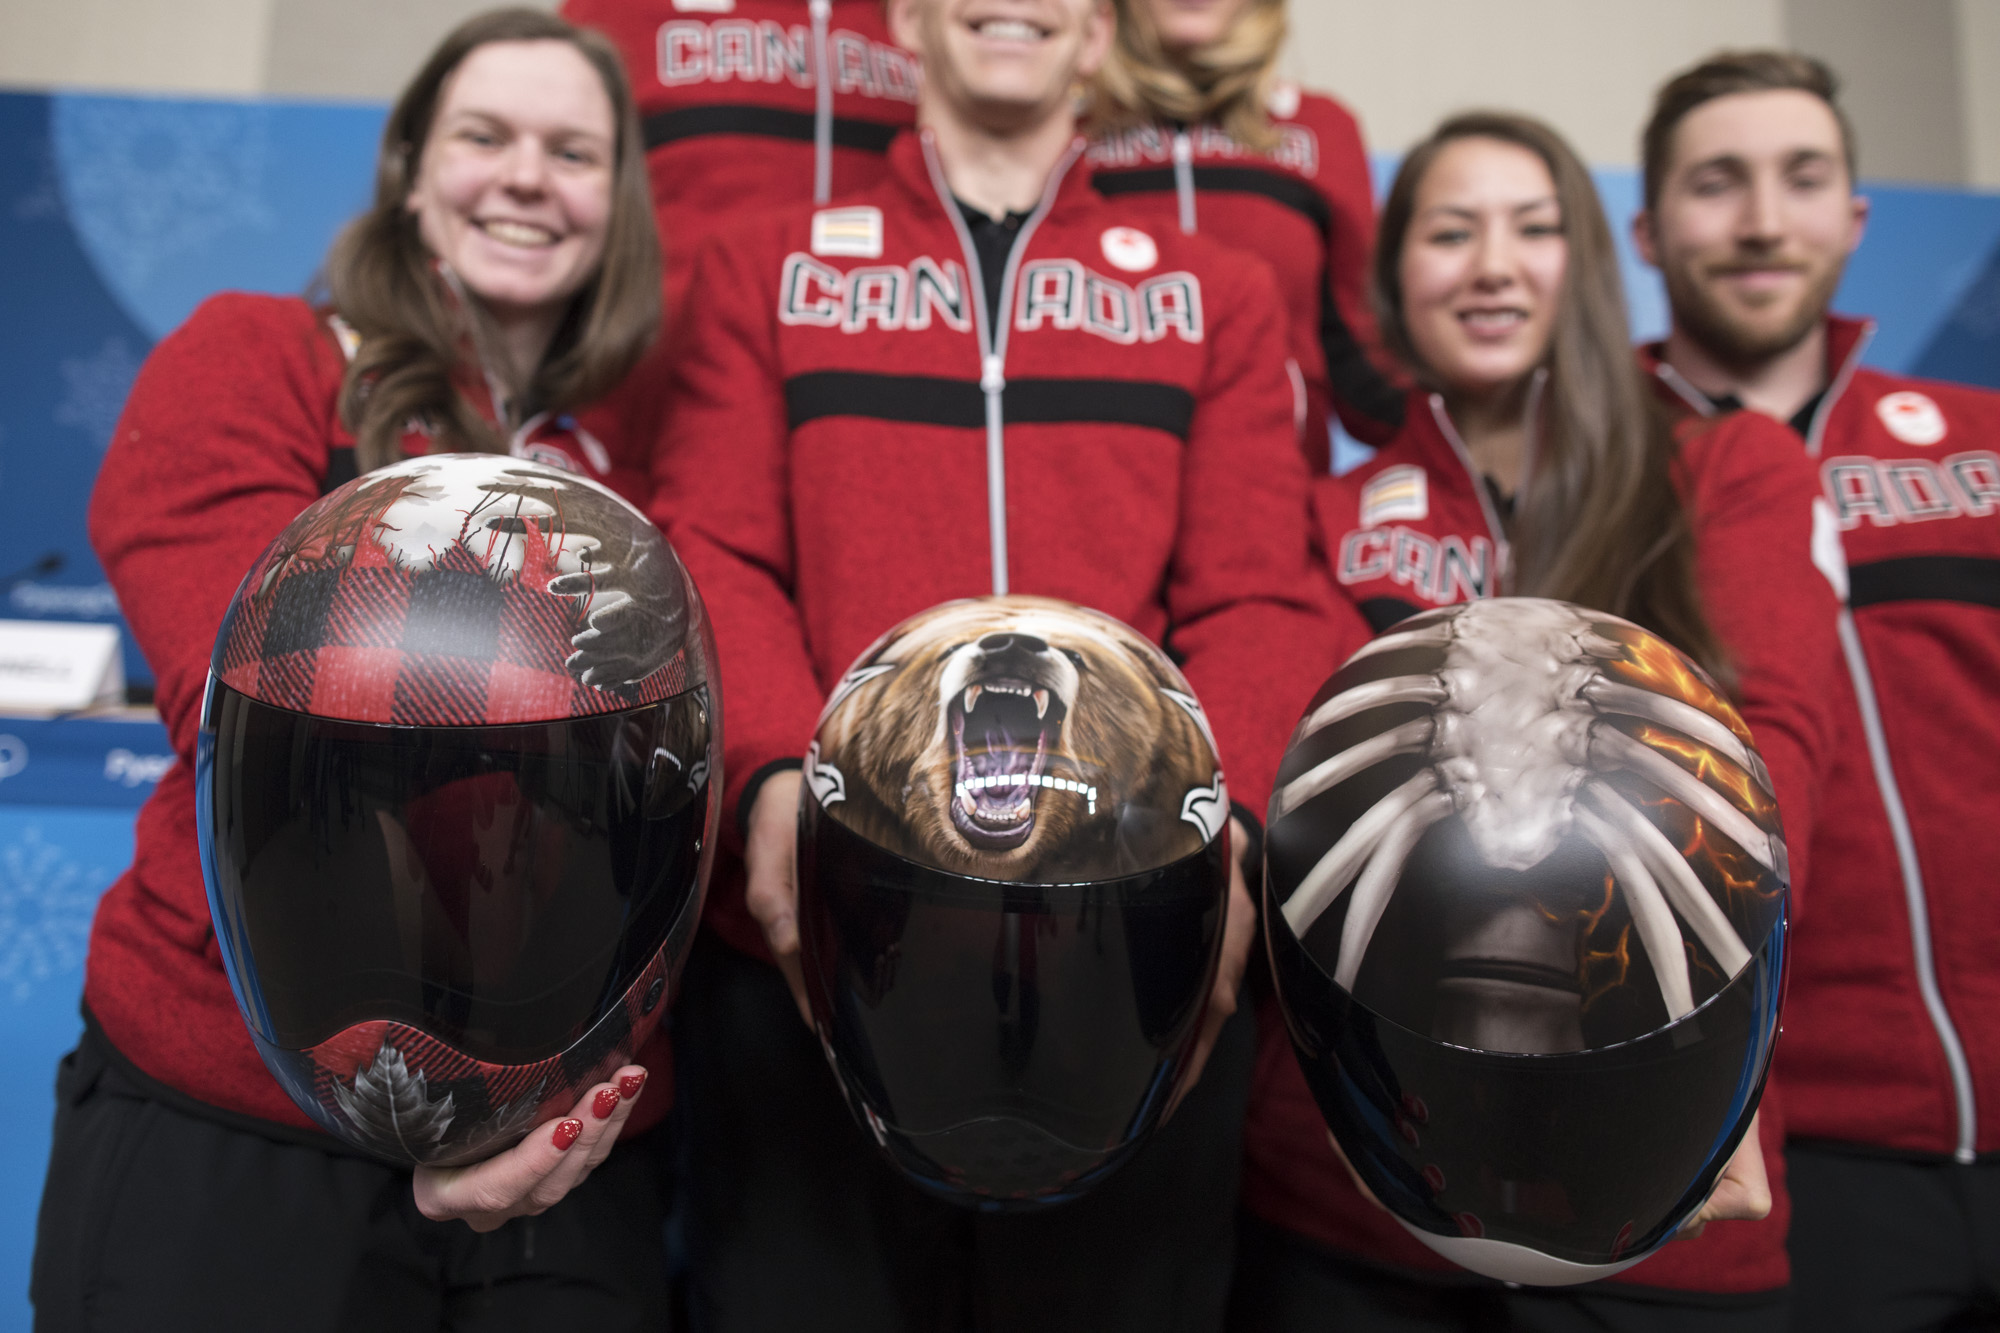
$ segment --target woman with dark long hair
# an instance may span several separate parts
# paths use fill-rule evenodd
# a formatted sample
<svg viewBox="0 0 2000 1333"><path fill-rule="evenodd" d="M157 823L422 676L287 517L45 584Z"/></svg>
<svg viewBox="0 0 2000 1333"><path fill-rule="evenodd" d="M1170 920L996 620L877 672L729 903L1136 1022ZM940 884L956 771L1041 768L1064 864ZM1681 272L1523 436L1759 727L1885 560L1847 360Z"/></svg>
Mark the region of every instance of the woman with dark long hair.
<svg viewBox="0 0 2000 1333"><path fill-rule="evenodd" d="M1522 116L1485 113L1454 116L1408 154L1384 206L1371 280L1383 339L1416 379L1400 434L1359 470L1322 481L1315 501L1324 548L1352 608L1376 634L1419 610L1509 593L1561 598L1637 621L1687 652L1729 690L1755 734L1784 812L1788 846L1804 848L1831 730L1822 706L1834 670L1835 592L1814 561L1816 478L1782 428L1749 412L1677 429L1652 396L1631 350L1613 242L1587 170L1552 129ZM1393 1329L1782 1329L1785 1317L1784 1202L1775 1098L1764 1103L1762 1156L1753 1132L1683 1241L1603 1284L1551 1292L1514 1289L1452 1269L1365 1198L1340 1161L1295 1064L1274 1004L1265 1005L1247 1139L1245 1204L1252 1217L1240 1251L1233 1327L1256 1330ZM1810 886L1795 855L1792 884Z"/></svg>
<svg viewBox="0 0 2000 1333"><path fill-rule="evenodd" d="M576 418L636 365L659 323L659 261L633 104L616 51L605 40L546 13L516 8L472 17L443 40L396 103L385 127L372 207L342 233L326 263L323 301L229 293L210 299L152 352L132 391L92 499L91 536L158 680L158 701L179 758L139 817L135 864L103 897L86 962L85 1037L58 1073L58 1112L32 1276L38 1328L301 1329L663 1325L661 1147L633 1133L658 1119L664 1097L638 1100L647 1070L630 1064L504 1155L467 1169L400 1171L355 1154L311 1126L264 1067L234 1006L211 924L197 848L193 749L211 649L226 605L252 559L310 502L355 475L426 452L481 452L527 458L615 485L643 505L646 439L600 438Z"/></svg>
<svg viewBox="0 0 2000 1333"><path fill-rule="evenodd" d="M1093 181L1099 191L1138 221L1204 235L1257 256L1271 267L1284 294L1298 422L1308 461L1325 472L1334 418L1359 439L1381 444L1399 424L1403 398L1371 361L1376 342L1366 294L1366 266L1375 223L1369 169L1357 120L1340 101L1280 79L1277 65L1289 31L1286 0L1114 0L1118 35L1090 90Z"/></svg>

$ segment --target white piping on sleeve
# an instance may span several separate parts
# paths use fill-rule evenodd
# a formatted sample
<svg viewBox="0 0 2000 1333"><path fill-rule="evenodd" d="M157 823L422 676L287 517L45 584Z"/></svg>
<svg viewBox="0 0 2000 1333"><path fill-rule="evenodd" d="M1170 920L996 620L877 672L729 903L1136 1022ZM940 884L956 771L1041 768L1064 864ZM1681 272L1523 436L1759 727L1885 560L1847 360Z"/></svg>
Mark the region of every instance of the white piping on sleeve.
<svg viewBox="0 0 2000 1333"><path fill-rule="evenodd" d="M829 57L828 39L832 0L809 0L815 67L815 95L813 203L823 205L829 201L831 193L832 156L833 83Z"/></svg>

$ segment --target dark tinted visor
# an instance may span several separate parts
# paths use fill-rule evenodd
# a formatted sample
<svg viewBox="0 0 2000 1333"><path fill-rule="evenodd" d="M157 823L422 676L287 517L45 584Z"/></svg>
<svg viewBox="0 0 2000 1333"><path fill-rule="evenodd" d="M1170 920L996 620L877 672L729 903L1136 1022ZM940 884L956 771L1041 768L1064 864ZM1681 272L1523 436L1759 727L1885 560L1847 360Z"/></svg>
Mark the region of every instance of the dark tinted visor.
<svg viewBox="0 0 2000 1333"><path fill-rule="evenodd" d="M1220 943L1226 885L1226 839L1216 838L1179 862L1123 878L1082 885L1037 885L964 878L919 865L871 844L808 799L803 804L799 867L808 988L817 1014L856 1089L885 1124L906 1135L929 1136L997 1117L1019 1121L1072 1148L1100 1154L1143 1132L1168 1092L1212 981Z"/></svg>
<svg viewBox="0 0 2000 1333"><path fill-rule="evenodd" d="M260 703L213 681L197 756L205 873L227 963L247 1018L266 1040L285 1049L309 1048L357 1022L384 1019L408 1023L481 1060L525 1064L561 1053L611 1008L676 929L690 929L709 823L712 718L705 688L633 710L550 723L462 728L393 727L320 719Z"/></svg>
<svg viewBox="0 0 2000 1333"><path fill-rule="evenodd" d="M1786 932L1773 929L1745 969L1696 1011L1662 1030L1616 1046L1564 1054L1503 1054L1448 1045L1379 1016L1328 979L1288 930L1268 930L1281 999L1306 1081L1356 1169L1384 1203L1413 1225L1443 1236L1477 1236L1520 1244L1575 1263L1609 1264L1655 1247L1705 1197L1740 1139L1760 1096L1777 1028Z"/></svg>

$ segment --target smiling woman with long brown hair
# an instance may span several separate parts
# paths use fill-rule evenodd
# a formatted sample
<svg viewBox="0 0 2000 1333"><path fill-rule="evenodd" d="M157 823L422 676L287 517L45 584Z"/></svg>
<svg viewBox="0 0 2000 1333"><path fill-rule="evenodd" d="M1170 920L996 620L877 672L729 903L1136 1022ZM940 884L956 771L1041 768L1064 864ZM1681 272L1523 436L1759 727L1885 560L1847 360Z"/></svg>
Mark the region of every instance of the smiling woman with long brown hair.
<svg viewBox="0 0 2000 1333"><path fill-rule="evenodd" d="M193 748L212 645L226 604L252 560L304 507L344 480L409 456L455 450L513 455L611 483L643 504L645 439L599 438L575 418L635 366L658 323L659 264L635 116L617 53L604 40L545 13L515 8L473 17L444 39L394 106L383 135L373 206L343 233L326 265L326 301L229 293L210 299L155 349L133 386L90 510L93 541L158 681L158 703L179 757L139 817L135 864L103 897L86 962L84 1041L64 1062L32 1281L38 1327L412 1329L542 1326L660 1327L665 1317L658 1142L628 1140L663 1111L661 1096L639 1101L647 1070L628 1065L510 1151L472 1168L404 1172L357 1155L314 1128L266 1070L234 1005L211 924L197 845Z"/></svg>
<svg viewBox="0 0 2000 1333"><path fill-rule="evenodd" d="M1415 378L1400 434L1359 470L1320 482L1316 505L1321 536L1352 618L1378 634L1419 610L1508 593L1562 598L1635 620L1683 649L1729 689L1755 734L1784 811L1788 846L1803 848L1832 731L1825 710L1834 672L1835 592L1813 561L1815 477L1781 427L1747 413L1677 430L1653 400L1630 347L1615 250L1588 171L1553 130L1523 116L1486 113L1454 116L1408 153L1385 203L1371 279L1384 340ZM1273 1004L1260 1013L1258 1077L1247 1129L1245 1204L1254 1219L1241 1247L1232 1327L1248 1330L1566 1328L1778 1330L1785 1325L1783 1180L1766 1181L1763 1162L1779 1160L1775 1099L1765 1100L1763 1144L1750 1135L1695 1223L1701 1238L1669 1246L1609 1282L1551 1292L1521 1290L1455 1271L1361 1194L1338 1158L1294 1061ZM1810 894L1805 865L1793 857L1793 885Z"/></svg>

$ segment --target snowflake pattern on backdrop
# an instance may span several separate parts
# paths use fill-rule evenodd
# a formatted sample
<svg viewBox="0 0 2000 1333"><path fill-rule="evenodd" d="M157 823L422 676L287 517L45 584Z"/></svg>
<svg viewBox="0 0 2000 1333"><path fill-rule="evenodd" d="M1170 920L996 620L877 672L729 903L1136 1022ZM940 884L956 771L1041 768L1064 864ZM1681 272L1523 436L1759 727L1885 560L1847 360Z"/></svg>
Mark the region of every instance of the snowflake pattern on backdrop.
<svg viewBox="0 0 2000 1333"><path fill-rule="evenodd" d="M141 365L141 359L119 336L107 339L94 354L63 359L58 366L64 383L63 398L54 411L55 421L81 430L100 453L108 448L127 397Z"/></svg>
<svg viewBox="0 0 2000 1333"><path fill-rule="evenodd" d="M29 824L14 841L0 848L0 989L18 1003L27 999L39 984L76 973L82 965L93 915L100 896L113 874L102 867L85 867L60 847L45 840L39 828Z"/></svg>
<svg viewBox="0 0 2000 1333"><path fill-rule="evenodd" d="M26 146L26 151L33 159L32 184L15 197L12 208L13 217L22 221L61 221L64 215L60 181L52 146L45 138Z"/></svg>
<svg viewBox="0 0 2000 1333"><path fill-rule="evenodd" d="M152 100L67 97L54 101L51 123L69 215L95 261L128 289L143 287L164 267L229 230L245 227L269 231L276 218L263 195L270 142L268 111L231 106L204 106Z"/></svg>

